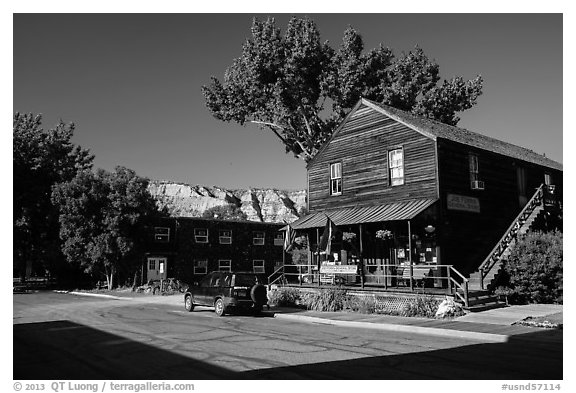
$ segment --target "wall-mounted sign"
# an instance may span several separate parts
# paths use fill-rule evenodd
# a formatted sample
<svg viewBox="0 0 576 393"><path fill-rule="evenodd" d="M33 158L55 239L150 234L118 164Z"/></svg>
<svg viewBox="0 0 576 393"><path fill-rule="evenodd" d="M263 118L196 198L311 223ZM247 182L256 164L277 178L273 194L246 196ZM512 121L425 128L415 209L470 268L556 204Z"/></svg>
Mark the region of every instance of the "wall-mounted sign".
<svg viewBox="0 0 576 393"><path fill-rule="evenodd" d="M357 266L355 265L324 265L320 267L320 273L325 274L356 274L357 272Z"/></svg>
<svg viewBox="0 0 576 393"><path fill-rule="evenodd" d="M453 194L447 194L447 208L451 210L455 210L471 212L480 213L480 202L478 198L472 197Z"/></svg>

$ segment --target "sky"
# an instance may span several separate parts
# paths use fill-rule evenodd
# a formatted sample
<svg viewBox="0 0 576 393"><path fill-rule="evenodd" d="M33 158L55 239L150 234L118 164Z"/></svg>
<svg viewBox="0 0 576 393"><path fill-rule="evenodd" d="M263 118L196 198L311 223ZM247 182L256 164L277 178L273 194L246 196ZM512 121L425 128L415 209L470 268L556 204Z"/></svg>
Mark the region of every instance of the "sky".
<svg viewBox="0 0 576 393"><path fill-rule="evenodd" d="M95 166L109 170L118 165L125 166L150 179L234 188L306 189L306 164L286 152L276 136L253 125L242 126L216 120L206 108L201 89L214 76L222 80L225 71L241 53L242 44L249 35L253 17L274 16L283 32L289 17L306 15L315 21L322 37L336 47L340 45L344 31L350 24L363 36L366 51L383 43L398 55L419 45L427 55L438 61L443 79L460 75L469 80L481 74L484 80L483 94L475 107L460 114L459 126L528 148L562 163L563 49L563 14L314 14L15 14L13 18L13 111L43 114L43 127L51 128L60 120L77 124L73 142L91 150L95 157Z"/></svg>

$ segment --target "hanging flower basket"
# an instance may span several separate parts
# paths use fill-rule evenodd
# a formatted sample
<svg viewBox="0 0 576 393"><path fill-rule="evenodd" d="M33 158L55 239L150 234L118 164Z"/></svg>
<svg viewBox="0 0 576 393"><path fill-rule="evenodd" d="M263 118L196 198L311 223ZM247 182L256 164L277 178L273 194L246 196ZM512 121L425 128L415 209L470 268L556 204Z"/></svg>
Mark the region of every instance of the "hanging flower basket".
<svg viewBox="0 0 576 393"><path fill-rule="evenodd" d="M389 230L378 230L376 233L376 238L378 239L385 240L392 239L393 237L393 233Z"/></svg>

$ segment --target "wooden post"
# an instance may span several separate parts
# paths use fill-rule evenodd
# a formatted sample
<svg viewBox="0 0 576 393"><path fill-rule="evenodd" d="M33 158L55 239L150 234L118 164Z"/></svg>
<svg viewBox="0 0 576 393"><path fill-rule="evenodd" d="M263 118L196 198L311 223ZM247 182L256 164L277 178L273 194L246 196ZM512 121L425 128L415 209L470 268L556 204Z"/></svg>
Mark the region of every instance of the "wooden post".
<svg viewBox="0 0 576 393"><path fill-rule="evenodd" d="M410 288L412 292L413 290L413 273L412 254L412 246L411 237L412 239L411 232L411 224L409 219L408 221L408 238L409 252L408 256L410 272Z"/></svg>
<svg viewBox="0 0 576 393"><path fill-rule="evenodd" d="M319 232L319 228L316 228L316 238L317 242L316 251L317 259L316 263L318 275L318 287L322 286L321 285L320 274L320 260L319 243L320 237Z"/></svg>
<svg viewBox="0 0 576 393"><path fill-rule="evenodd" d="M360 268L361 287L363 290L364 286L364 271L363 250L363 236L362 231L363 233L363 228L362 224L359 224L359 235L360 253L359 258L360 256L360 264L359 268Z"/></svg>

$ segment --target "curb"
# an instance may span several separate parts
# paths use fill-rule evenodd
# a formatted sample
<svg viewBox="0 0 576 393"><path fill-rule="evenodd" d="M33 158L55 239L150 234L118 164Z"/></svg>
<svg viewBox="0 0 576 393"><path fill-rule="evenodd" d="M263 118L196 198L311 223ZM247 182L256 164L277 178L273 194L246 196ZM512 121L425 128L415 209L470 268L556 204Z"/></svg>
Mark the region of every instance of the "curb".
<svg viewBox="0 0 576 393"><path fill-rule="evenodd" d="M79 296L94 297L98 297L111 299L118 300L132 300L132 298L128 297L121 297L110 295L105 294L89 293L85 292L71 291L56 290L53 292L57 293L68 294Z"/></svg>
<svg viewBox="0 0 576 393"><path fill-rule="evenodd" d="M487 342L502 343L508 342L510 336L506 335L466 331L418 326L393 324L334 320L309 316L282 314L274 314L274 318L312 323L315 323L345 327L361 328L377 330L428 335L443 337L470 339Z"/></svg>

